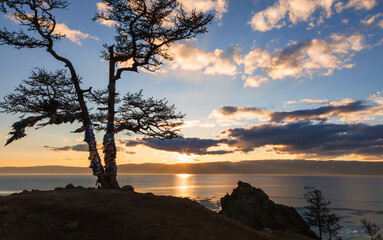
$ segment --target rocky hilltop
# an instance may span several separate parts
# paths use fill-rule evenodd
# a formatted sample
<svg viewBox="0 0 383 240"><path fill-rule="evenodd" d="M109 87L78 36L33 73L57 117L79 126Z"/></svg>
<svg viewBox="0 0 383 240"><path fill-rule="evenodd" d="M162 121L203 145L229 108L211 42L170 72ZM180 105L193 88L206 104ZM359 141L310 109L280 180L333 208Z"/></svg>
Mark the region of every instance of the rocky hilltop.
<svg viewBox="0 0 383 240"><path fill-rule="evenodd" d="M238 187L234 189L231 195L227 194L225 197L221 198L221 206L222 210L220 214L236 220L258 230L266 229L271 232L278 231L286 231L301 234L311 238L317 238L316 234L313 232L304 220L298 213L295 208L275 203L269 199L268 195L258 188L252 186L239 180Z"/></svg>
<svg viewBox="0 0 383 240"><path fill-rule="evenodd" d="M211 240L220 239L224 240L273 239L311 239L306 236L288 231L283 231L276 230L271 233L265 230L256 230L239 222L220 215L203 207L196 202L188 199L168 196L157 196L150 193L135 193L132 187L125 187L121 190L103 190L91 188L87 189L69 185L65 188L57 188L51 191L27 191L0 198L0 239L4 240L35 239L55 240L66 239L106 239L111 240L116 239L143 240L166 239L174 239L193 240L198 239Z"/></svg>

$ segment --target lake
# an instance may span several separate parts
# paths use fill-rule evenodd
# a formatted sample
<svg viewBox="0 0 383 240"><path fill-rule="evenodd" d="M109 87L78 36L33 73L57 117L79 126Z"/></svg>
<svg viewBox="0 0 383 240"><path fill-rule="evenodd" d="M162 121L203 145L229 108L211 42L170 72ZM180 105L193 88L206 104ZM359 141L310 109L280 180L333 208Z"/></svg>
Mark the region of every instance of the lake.
<svg viewBox="0 0 383 240"><path fill-rule="evenodd" d="M118 175L120 185L132 185L137 192L151 192L158 195L170 195L190 198L215 211L219 211L220 205L219 200L227 193L231 193L236 184L240 180L262 189L274 202L295 207L301 214L306 203L303 197L305 191L304 186L311 186L322 191L326 199L332 202L330 206L333 212L340 216L342 228L341 234L343 239L365 239L359 222L360 218L366 217L370 220L379 224L383 224L383 177L377 176L313 176L279 175L227 174L200 174L196 175L184 174L174 175ZM95 187L96 177L85 175L0 175L0 195L6 195L16 192L35 189L48 190L59 186L64 187L69 183L86 187Z"/></svg>

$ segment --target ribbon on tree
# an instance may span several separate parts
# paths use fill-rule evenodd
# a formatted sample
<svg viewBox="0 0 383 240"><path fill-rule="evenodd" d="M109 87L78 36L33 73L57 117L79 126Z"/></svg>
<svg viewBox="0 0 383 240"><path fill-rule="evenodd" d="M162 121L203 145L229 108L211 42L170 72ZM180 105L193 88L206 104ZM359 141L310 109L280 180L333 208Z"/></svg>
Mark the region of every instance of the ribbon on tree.
<svg viewBox="0 0 383 240"><path fill-rule="evenodd" d="M25 132L25 128L28 127L33 127L37 121L44 119L47 116L43 115L41 116L34 116L26 118L14 123L12 126L12 127L14 131L11 131L9 134L13 135L7 141L5 145L5 146L16 140L20 139L26 136Z"/></svg>
<svg viewBox="0 0 383 240"><path fill-rule="evenodd" d="M93 128L91 124L89 124L86 129L85 133L85 137L84 141L88 143L89 147L89 159L91 163L89 167L93 170L93 175L97 176L98 177L98 181L102 180L104 177L104 170L97 150L97 146L94 133Z"/></svg>
<svg viewBox="0 0 383 240"><path fill-rule="evenodd" d="M106 134L104 135L103 142L103 147L105 166L105 172L106 176L115 176L117 175L116 154L116 147L114 137L116 130L115 126L113 125L108 125L107 128Z"/></svg>
<svg viewBox="0 0 383 240"><path fill-rule="evenodd" d="M56 125L64 123L68 123L68 122L72 123L76 120L80 119L81 117L81 113L78 113L74 114L60 115L56 114L52 116L49 122L49 124L56 124Z"/></svg>
<svg viewBox="0 0 383 240"><path fill-rule="evenodd" d="M12 126L13 130L9 134L13 135L7 141L5 145L7 145L14 141L22 138L26 136L25 132L25 128L28 127L33 127L36 123L37 122L45 118L46 118L50 117L47 115L43 115L39 116L32 116L14 123ZM52 116L51 117L49 122L41 125L58 124L65 123L69 122L72 123L76 120L81 119L81 113L78 113L74 114L60 115L56 114Z"/></svg>

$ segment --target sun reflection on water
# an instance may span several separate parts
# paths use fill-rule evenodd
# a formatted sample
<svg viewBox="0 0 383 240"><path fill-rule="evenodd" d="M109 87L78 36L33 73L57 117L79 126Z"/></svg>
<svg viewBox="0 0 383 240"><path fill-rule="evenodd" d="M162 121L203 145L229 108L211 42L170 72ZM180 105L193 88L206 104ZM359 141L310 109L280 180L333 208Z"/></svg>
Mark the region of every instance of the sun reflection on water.
<svg viewBox="0 0 383 240"><path fill-rule="evenodd" d="M192 175L190 174L176 174L176 180L175 178L176 184L176 195L186 197L191 196L192 187L193 187L190 181Z"/></svg>

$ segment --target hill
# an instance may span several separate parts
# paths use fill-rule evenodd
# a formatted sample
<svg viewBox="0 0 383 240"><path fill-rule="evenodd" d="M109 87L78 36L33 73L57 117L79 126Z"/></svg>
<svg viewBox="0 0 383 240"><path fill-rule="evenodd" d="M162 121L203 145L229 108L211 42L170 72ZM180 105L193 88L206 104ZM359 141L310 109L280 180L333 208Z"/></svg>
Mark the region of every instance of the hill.
<svg viewBox="0 0 383 240"><path fill-rule="evenodd" d="M225 162L193 163L165 164L155 163L133 164L123 164L118 166L119 170L119 174L175 174L179 173L200 174L294 174L317 175L383 175L383 162L342 161L320 161L298 160L259 160L255 161ZM0 168L0 174L90 174L89 168L56 166L40 166L38 167L4 167Z"/></svg>
<svg viewBox="0 0 383 240"><path fill-rule="evenodd" d="M67 239L128 239L143 240L156 239L193 240L198 239L211 240L215 239L228 240L245 240L256 239L260 240L283 239L303 240L308 238L294 233L278 231L271 233L261 230L256 230L247 226L211 211L188 199L165 196L156 196L150 193L144 194L131 191L90 189L66 186L66 189L56 189L52 191L26 191L6 197L0 197L0 235L3 240L34 239L56 240Z"/></svg>

